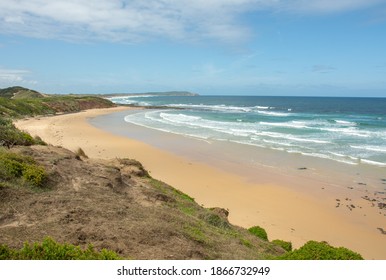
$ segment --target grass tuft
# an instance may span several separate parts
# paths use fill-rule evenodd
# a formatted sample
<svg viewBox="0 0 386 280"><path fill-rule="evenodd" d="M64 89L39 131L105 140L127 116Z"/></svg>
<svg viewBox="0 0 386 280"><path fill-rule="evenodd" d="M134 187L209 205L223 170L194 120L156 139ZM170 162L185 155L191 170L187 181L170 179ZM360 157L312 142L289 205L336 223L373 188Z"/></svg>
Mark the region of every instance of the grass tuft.
<svg viewBox="0 0 386 280"><path fill-rule="evenodd" d="M75 154L77 159L84 158L88 158L88 157L82 148L79 147L76 151Z"/></svg>
<svg viewBox="0 0 386 280"><path fill-rule="evenodd" d="M254 235L266 241L268 241L268 236L265 230L266 229L264 229L259 226L255 226L248 229L248 231Z"/></svg>
<svg viewBox="0 0 386 280"><path fill-rule="evenodd" d="M275 239L277 240L270 241L274 244L279 246L288 252L292 251L292 244L291 242Z"/></svg>

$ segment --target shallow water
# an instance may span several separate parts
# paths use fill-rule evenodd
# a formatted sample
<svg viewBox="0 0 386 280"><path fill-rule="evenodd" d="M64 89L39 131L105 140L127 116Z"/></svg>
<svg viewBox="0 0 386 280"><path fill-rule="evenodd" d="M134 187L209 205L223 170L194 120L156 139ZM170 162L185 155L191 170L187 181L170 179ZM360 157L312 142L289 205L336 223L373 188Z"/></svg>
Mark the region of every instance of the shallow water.
<svg viewBox="0 0 386 280"><path fill-rule="evenodd" d="M143 96L127 97L111 98L115 102L142 105L158 105L183 108L179 110L172 109L148 110L140 111L123 117L126 122L161 131L212 141L216 140L281 151L319 158L327 159L351 165L371 165L386 168L386 99L366 98L323 98L301 97L245 97L223 96L181 96L177 97Z"/></svg>

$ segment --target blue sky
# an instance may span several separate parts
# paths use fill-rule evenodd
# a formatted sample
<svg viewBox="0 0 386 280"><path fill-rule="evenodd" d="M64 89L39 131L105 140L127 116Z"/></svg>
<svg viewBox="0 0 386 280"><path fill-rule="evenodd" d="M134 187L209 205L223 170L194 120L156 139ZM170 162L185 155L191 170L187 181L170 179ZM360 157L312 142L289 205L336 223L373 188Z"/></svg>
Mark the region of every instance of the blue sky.
<svg viewBox="0 0 386 280"><path fill-rule="evenodd" d="M24 86L48 93L111 93L184 90L205 94L262 95L361 96L386 96L386 0L190 0L150 0L146 1L90 0L0 0L0 88L16 85Z"/></svg>

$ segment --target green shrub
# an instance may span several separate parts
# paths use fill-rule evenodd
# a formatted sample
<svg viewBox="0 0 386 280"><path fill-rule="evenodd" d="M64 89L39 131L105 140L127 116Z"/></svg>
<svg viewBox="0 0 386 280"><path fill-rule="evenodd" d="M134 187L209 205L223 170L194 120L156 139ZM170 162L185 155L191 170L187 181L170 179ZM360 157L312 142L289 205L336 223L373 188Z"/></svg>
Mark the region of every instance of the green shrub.
<svg viewBox="0 0 386 280"><path fill-rule="evenodd" d="M268 236L265 230L266 229L264 229L259 226L255 226L248 229L248 231L254 235L264 240L268 241Z"/></svg>
<svg viewBox="0 0 386 280"><path fill-rule="evenodd" d="M281 247L288 252L292 251L292 243L290 242L285 241L276 239L276 240L271 241L272 243Z"/></svg>
<svg viewBox="0 0 386 280"><path fill-rule="evenodd" d="M48 143L44 142L40 136L35 136L34 139L35 144L38 145L42 145L46 146L47 144Z"/></svg>
<svg viewBox="0 0 386 280"><path fill-rule="evenodd" d="M23 167L24 166L20 163L11 159L4 157L0 157L0 175L1 173L3 179L7 180L11 180L12 178L19 177L22 175Z"/></svg>
<svg viewBox="0 0 386 280"><path fill-rule="evenodd" d="M44 183L45 180L47 176L44 168L40 166L36 165L25 164L23 170L22 174L23 178L33 186L36 187L43 187Z"/></svg>
<svg viewBox="0 0 386 280"><path fill-rule="evenodd" d="M15 145L19 145L28 146L36 144L38 144L43 141L36 141L32 136L25 132L19 130L15 127L10 119L7 119L0 116L0 146L4 146L9 148Z"/></svg>
<svg viewBox="0 0 386 280"><path fill-rule="evenodd" d="M216 227L225 229L230 228L230 226L228 222L216 214L212 213L208 213L202 216L202 218L209 224Z"/></svg>
<svg viewBox="0 0 386 280"><path fill-rule="evenodd" d="M29 243L25 243L23 248L19 250L10 249L7 245L0 245L0 259L5 260L112 260L123 259L112 251L103 249L99 252L94 249L92 245L89 245L87 249L83 250L80 247L69 244L61 244L46 236L42 243L35 243L31 245Z"/></svg>
<svg viewBox="0 0 386 280"><path fill-rule="evenodd" d="M334 247L325 242L309 241L304 245L300 248L291 252L289 252L278 258L280 259L285 260L361 260L363 259L361 255L343 247Z"/></svg>
<svg viewBox="0 0 386 280"><path fill-rule="evenodd" d="M42 166L37 165L35 161L30 157L11 152L4 148L0 148L0 182L5 183L2 185L16 185L22 182L22 180L31 186L36 187L43 187L45 180L47 176L45 170Z"/></svg>

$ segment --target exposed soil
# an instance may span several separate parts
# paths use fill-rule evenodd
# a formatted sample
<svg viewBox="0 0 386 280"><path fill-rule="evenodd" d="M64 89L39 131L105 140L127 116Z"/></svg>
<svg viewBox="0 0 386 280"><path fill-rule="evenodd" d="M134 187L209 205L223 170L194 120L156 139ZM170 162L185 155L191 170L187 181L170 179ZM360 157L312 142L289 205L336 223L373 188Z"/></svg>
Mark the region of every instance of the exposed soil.
<svg viewBox="0 0 386 280"><path fill-rule="evenodd" d="M49 175L44 190L28 189L16 186L11 188L0 187L0 242L14 248L21 248L24 242L42 241L47 235L59 242L65 242L83 246L92 243L96 249L106 248L115 251L125 258L142 259L257 259L268 258L285 253L281 248L260 239L250 234L244 229L230 225L227 219L228 211L217 208L213 210L202 208L185 195L161 182L152 179L137 161L125 159L115 159L107 161L88 159L76 155L72 152L59 147L47 146L32 146L30 147L14 147L12 151L31 156L44 167Z"/></svg>

